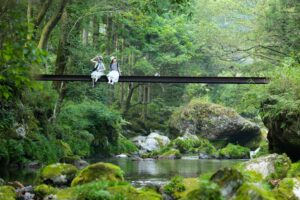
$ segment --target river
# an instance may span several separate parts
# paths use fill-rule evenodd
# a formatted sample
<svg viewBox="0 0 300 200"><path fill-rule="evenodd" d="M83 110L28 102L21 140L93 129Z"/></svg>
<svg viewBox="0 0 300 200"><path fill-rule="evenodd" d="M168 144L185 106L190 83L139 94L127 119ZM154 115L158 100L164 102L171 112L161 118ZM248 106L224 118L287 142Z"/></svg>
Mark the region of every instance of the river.
<svg viewBox="0 0 300 200"><path fill-rule="evenodd" d="M229 167L239 162L243 162L240 160L204 160L199 159L195 156L188 156L178 160L149 160L133 161L129 158L115 158L99 159L95 158L89 159L89 163L93 163L101 161L104 162L109 162L120 166L125 173L125 179L130 182L135 186L139 187L150 183L161 184L167 182L172 176L179 175L185 177L198 177L201 173L212 172L224 167ZM26 185L30 185L34 184L34 180L38 172L34 170L22 169L7 168L5 169L0 169L0 177L7 181L11 181L18 180Z"/></svg>

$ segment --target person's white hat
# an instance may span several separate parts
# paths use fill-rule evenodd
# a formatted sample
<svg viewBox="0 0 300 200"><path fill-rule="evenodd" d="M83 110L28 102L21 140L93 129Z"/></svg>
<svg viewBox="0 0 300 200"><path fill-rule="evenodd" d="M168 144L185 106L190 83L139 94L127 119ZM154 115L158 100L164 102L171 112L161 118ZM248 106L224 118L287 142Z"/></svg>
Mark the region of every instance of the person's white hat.
<svg viewBox="0 0 300 200"><path fill-rule="evenodd" d="M111 61L114 59L116 59L116 57L112 56L110 57Z"/></svg>

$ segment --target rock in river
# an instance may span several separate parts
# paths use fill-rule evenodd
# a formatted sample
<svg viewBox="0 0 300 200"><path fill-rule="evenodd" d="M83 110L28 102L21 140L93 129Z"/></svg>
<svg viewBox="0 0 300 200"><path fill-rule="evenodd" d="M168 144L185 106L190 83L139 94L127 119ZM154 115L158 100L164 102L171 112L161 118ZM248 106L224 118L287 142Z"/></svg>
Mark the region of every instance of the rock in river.
<svg viewBox="0 0 300 200"><path fill-rule="evenodd" d="M243 146L246 146L252 149L258 148L261 138L260 129L257 125L242 117L235 111L233 109L210 103L202 102L199 100L192 100L187 106L174 112L171 118L169 126L172 135L182 135L188 133L196 135L200 137L208 139L211 141L218 141L222 140L225 141L225 145L229 143L237 143Z"/></svg>
<svg viewBox="0 0 300 200"><path fill-rule="evenodd" d="M40 176L39 178L41 183L42 182L48 184L56 185L60 186L61 185L68 185L72 180L77 172L77 168L74 166L70 164L60 163L55 163L57 164L52 164L45 167L41 169Z"/></svg>
<svg viewBox="0 0 300 200"><path fill-rule="evenodd" d="M132 140L137 146L140 149L141 153L150 152L155 150L159 150L160 148L169 144L170 143L170 139L166 136L164 136L156 132L154 132L146 136L138 136L132 139Z"/></svg>

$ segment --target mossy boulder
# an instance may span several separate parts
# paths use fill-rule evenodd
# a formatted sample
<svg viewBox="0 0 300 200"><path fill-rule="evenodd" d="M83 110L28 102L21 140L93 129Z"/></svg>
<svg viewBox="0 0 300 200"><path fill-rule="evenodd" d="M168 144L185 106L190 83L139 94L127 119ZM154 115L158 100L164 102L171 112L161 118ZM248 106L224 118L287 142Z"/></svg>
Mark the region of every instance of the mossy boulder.
<svg viewBox="0 0 300 200"><path fill-rule="evenodd" d="M14 188L10 186L0 186L0 200L14 200L18 197L16 197L16 193Z"/></svg>
<svg viewBox="0 0 300 200"><path fill-rule="evenodd" d="M72 180L75 176L77 172L78 171L76 167L70 164L60 163L55 163L57 164L52 164L44 167L42 168L39 174L39 182L40 182L57 186L65 185L69 185Z"/></svg>
<svg viewBox="0 0 300 200"><path fill-rule="evenodd" d="M168 184L164 185L163 190L165 193L171 196L172 196L173 199L178 199L179 197L178 193L182 192L186 190L183 180L184 180L183 177L179 176L174 176Z"/></svg>
<svg viewBox="0 0 300 200"><path fill-rule="evenodd" d="M95 181L101 181L105 180L110 181L122 181L124 180L123 176L124 172L117 166L110 163L106 163L100 162L88 166L80 171L76 177L73 180L71 185L74 186L78 185Z"/></svg>
<svg viewBox="0 0 300 200"><path fill-rule="evenodd" d="M291 178L295 177L300 178L300 161L297 162L292 164L290 169L289 170L287 174L287 177L291 177Z"/></svg>
<svg viewBox="0 0 300 200"><path fill-rule="evenodd" d="M276 197L276 199L281 200L296 200L300 199L300 183L299 179L293 178L286 178L282 180L277 187L277 188L274 189L274 193Z"/></svg>
<svg viewBox="0 0 300 200"><path fill-rule="evenodd" d="M44 184L40 184L42 185L39 185L34 188L34 192L36 196L37 197L42 199L43 198L48 195L53 194L55 194L57 191L57 189L51 186Z"/></svg>
<svg viewBox="0 0 300 200"><path fill-rule="evenodd" d="M250 171L254 171L259 174L265 179L280 179L286 177L286 176L288 172L291 167L291 161L285 154L281 155L275 154L271 154L266 156L261 157L242 163L240 168L244 170Z"/></svg>
<svg viewBox="0 0 300 200"><path fill-rule="evenodd" d="M200 183L198 178L187 178L173 177L170 182L163 187L163 192L167 194L173 198L174 199L178 199L185 198L189 192L190 192L199 188L199 183Z"/></svg>
<svg viewBox="0 0 300 200"><path fill-rule="evenodd" d="M218 156L218 152L216 148L206 139L204 138L200 138L195 135L194 135L187 133L181 137L177 137L176 139L172 141L172 146L180 151L180 153L198 153L204 155L208 158L217 158Z"/></svg>
<svg viewBox="0 0 300 200"><path fill-rule="evenodd" d="M182 135L186 133L197 135L202 138L206 138L213 142L216 142L221 140L225 142L224 144L233 143L238 143L243 146L246 146L252 149L254 149L258 147L261 139L260 128L255 124L247 120L240 116L237 112L230 108L224 107L220 105L204 102L198 99L194 99L186 106L174 112L170 120L169 127L170 131L172 135Z"/></svg>
<svg viewBox="0 0 300 200"><path fill-rule="evenodd" d="M239 145L236 145L229 143L227 146L221 149L220 148L219 155L221 158L234 159L246 159L250 158L250 149L246 147L243 147Z"/></svg>
<svg viewBox="0 0 300 200"><path fill-rule="evenodd" d="M182 200L223 200L223 198L220 191L220 188L216 183L205 180L201 180L199 186L198 186L199 188L191 191L184 197L180 199Z"/></svg>
<svg viewBox="0 0 300 200"><path fill-rule="evenodd" d="M120 185L116 186L108 187L107 190L110 194L112 197L112 199L117 199L136 200L161 200L162 198L161 194L159 194L153 190L139 190L130 185Z"/></svg>
<svg viewBox="0 0 300 200"><path fill-rule="evenodd" d="M235 195L232 199L235 200L274 200L276 199L271 191L265 188L261 185L252 183L244 183L238 190Z"/></svg>
<svg viewBox="0 0 300 200"><path fill-rule="evenodd" d="M181 158L181 154L180 154L179 150L175 149L171 149L167 151L158 156L158 159L179 159Z"/></svg>
<svg viewBox="0 0 300 200"><path fill-rule="evenodd" d="M243 183L244 182L244 178L242 174L238 171L236 169L230 168L226 168L218 170L215 174L214 174L211 176L210 181L216 183L221 188L220 190L223 197L229 198L233 196L238 189Z"/></svg>

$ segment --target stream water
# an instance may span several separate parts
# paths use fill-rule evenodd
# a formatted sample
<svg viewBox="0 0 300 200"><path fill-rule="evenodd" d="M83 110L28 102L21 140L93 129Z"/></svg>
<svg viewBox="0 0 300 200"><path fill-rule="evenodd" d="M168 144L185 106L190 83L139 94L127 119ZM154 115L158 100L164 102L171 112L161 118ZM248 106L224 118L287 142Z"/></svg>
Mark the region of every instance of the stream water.
<svg viewBox="0 0 300 200"><path fill-rule="evenodd" d="M101 161L105 162L109 162L120 166L125 173L125 179L130 182L135 186L142 186L151 183L157 184L161 184L168 181L172 176L179 175L185 177L198 177L200 174L208 172L215 171L221 168L226 167L232 166L238 162L242 162L242 160L201 160L194 156L183 157L183 158L179 160L149 160L133 161L129 158L117 158L99 159L95 158L89 159L89 163L93 163ZM34 184L34 180L36 176L37 172L35 170L7 168L3 169L0 168L0 177L7 181L11 181L18 180L26 185L30 185Z"/></svg>

